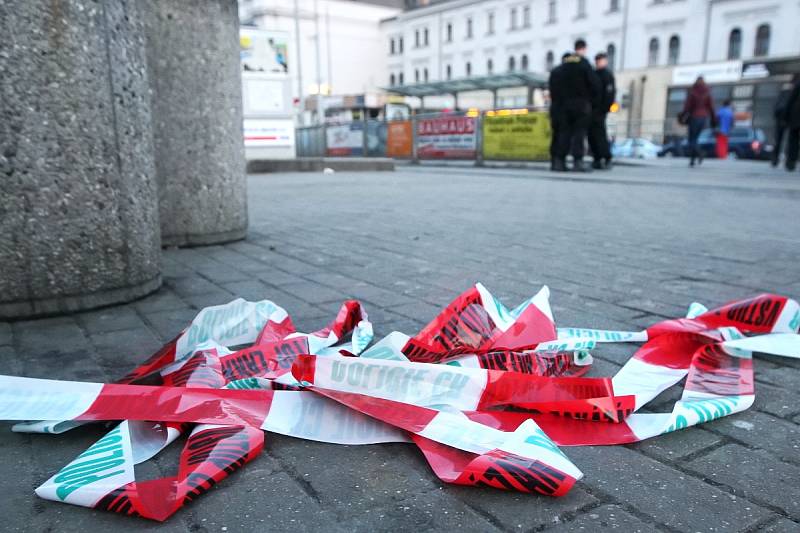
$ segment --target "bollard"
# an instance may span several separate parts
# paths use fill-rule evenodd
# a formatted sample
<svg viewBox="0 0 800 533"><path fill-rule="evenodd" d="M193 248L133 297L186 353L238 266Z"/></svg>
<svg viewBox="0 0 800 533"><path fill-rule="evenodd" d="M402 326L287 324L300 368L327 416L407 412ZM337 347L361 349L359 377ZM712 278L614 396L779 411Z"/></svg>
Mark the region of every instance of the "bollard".
<svg viewBox="0 0 800 533"><path fill-rule="evenodd" d="M239 59L238 11L236 0L151 0L137 3L143 11L146 25L148 70L150 81L161 226L163 244L179 246L214 244L244 238L247 227L247 198L243 130L241 69Z"/></svg>
<svg viewBox="0 0 800 533"><path fill-rule="evenodd" d="M118 0L93 3L80 10L43 0L30 0L2 9L5 28L15 31L0 33L0 76L4 87L0 117L0 167L3 176L0 200L0 319L63 313L128 301L154 291L160 286L160 238L144 31L139 2Z"/></svg>

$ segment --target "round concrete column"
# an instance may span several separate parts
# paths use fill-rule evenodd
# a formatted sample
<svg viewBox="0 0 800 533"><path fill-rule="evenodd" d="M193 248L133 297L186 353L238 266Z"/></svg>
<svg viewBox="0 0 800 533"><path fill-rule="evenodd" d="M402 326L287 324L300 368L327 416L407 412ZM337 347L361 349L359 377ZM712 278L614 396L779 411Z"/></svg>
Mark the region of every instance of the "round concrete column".
<svg viewBox="0 0 800 533"><path fill-rule="evenodd" d="M130 300L156 290L160 284L160 240L143 25L136 0L68 1L30 0L0 4L3 31L0 35L0 253L0 319L67 312Z"/></svg>
<svg viewBox="0 0 800 533"><path fill-rule="evenodd" d="M163 244L177 246L212 244L244 238L247 227L247 200L243 132L237 1L233 0L158 0L141 3L146 13L148 70L150 80L162 240Z"/></svg>

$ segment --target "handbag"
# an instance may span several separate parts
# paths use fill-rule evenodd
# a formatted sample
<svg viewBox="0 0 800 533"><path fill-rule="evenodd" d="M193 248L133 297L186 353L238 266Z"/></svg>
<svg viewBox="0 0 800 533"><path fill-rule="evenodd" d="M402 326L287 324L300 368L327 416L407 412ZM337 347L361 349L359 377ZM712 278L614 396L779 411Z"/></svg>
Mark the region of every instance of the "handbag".
<svg viewBox="0 0 800 533"><path fill-rule="evenodd" d="M691 115L690 111L684 110L680 112L679 112L677 116L678 123L682 125L688 125Z"/></svg>

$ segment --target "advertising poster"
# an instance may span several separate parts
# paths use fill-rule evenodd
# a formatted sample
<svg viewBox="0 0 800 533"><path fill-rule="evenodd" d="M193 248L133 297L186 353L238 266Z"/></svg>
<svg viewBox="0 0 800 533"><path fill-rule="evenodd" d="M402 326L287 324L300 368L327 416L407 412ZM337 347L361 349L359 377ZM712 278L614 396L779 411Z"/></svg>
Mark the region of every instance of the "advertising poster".
<svg viewBox="0 0 800 533"><path fill-rule="evenodd" d="M358 156L363 155L363 145L364 125L360 121L347 124L330 125L326 126L327 156L350 156L354 155Z"/></svg>
<svg viewBox="0 0 800 533"><path fill-rule="evenodd" d="M266 147L293 146L295 133L294 124L291 119L244 119L244 143L246 147Z"/></svg>
<svg viewBox="0 0 800 533"><path fill-rule="evenodd" d="M404 120L402 121L395 121L387 123L387 135L386 156L391 157L405 158L412 156L412 150L413 134L411 121Z"/></svg>
<svg viewBox="0 0 800 533"><path fill-rule="evenodd" d="M289 33L285 32L260 30L253 28L240 28L240 58L243 70L250 71L288 74L289 69L288 48Z"/></svg>
<svg viewBox="0 0 800 533"><path fill-rule="evenodd" d="M417 119L417 154L419 158L436 159L434 158L471 159L476 156L476 132L475 127L476 119L472 117L454 115Z"/></svg>
<svg viewBox="0 0 800 533"><path fill-rule="evenodd" d="M515 114L499 116L483 116L483 155L485 159L516 160L549 160L549 151L551 139L551 127L549 117L546 112L535 112L523 114Z"/></svg>

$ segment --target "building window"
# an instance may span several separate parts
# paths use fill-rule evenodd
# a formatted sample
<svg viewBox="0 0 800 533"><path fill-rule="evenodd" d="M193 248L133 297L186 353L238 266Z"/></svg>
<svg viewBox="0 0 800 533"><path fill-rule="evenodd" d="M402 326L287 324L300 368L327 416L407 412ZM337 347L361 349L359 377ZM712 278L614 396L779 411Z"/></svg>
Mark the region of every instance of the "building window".
<svg viewBox="0 0 800 533"><path fill-rule="evenodd" d="M390 86L394 86L396 82L396 79L394 74L392 73L390 76L389 80Z"/></svg>
<svg viewBox="0 0 800 533"><path fill-rule="evenodd" d="M446 28L446 41L448 42L452 42L453 38L453 28L452 23L447 23Z"/></svg>
<svg viewBox="0 0 800 533"><path fill-rule="evenodd" d="M741 58L741 54L742 34L740 28L735 28L729 33L728 48L728 59L737 59Z"/></svg>
<svg viewBox="0 0 800 533"><path fill-rule="evenodd" d="M428 82L429 78L429 72L427 67L426 66L423 70L423 80L424 82Z"/></svg>
<svg viewBox="0 0 800 533"><path fill-rule="evenodd" d="M415 47L419 47L421 43L420 42L420 32L417 28L417 30L415 30Z"/></svg>
<svg viewBox="0 0 800 533"><path fill-rule="evenodd" d="M518 8L514 7L510 9L510 27L512 30L517 29L517 9Z"/></svg>
<svg viewBox="0 0 800 533"><path fill-rule="evenodd" d="M548 18L547 23L556 23L556 15L557 7L556 0L549 0L548 5Z"/></svg>
<svg viewBox="0 0 800 533"><path fill-rule="evenodd" d="M425 28L424 31L424 38L423 40L424 46L428 46L429 44L429 32L428 28Z"/></svg>
<svg viewBox="0 0 800 533"><path fill-rule="evenodd" d="M770 26L767 24L763 24L757 27L754 56L759 57L768 55L770 42Z"/></svg>
<svg viewBox="0 0 800 533"><path fill-rule="evenodd" d="M648 66L655 66L658 64L659 54L659 43L658 39L654 37L650 40L649 44L648 53Z"/></svg>
<svg viewBox="0 0 800 533"><path fill-rule="evenodd" d="M577 5L577 9L576 18L585 18L586 16L586 0L578 0Z"/></svg>
<svg viewBox="0 0 800 533"><path fill-rule="evenodd" d="M492 59L488 59L487 62L487 73L488 75L492 75L493 71L493 63Z"/></svg>
<svg viewBox="0 0 800 533"><path fill-rule="evenodd" d="M471 75L471 64L470 62L466 62L465 67L465 73L467 77L470 77Z"/></svg>
<svg viewBox="0 0 800 533"><path fill-rule="evenodd" d="M508 60L508 70L509 72L513 72L514 71L516 66L515 62L515 58L512 56L510 56Z"/></svg>
<svg viewBox="0 0 800 533"><path fill-rule="evenodd" d="M450 64L446 65L446 79L449 80L451 79L452 73L452 68Z"/></svg>
<svg viewBox="0 0 800 533"><path fill-rule="evenodd" d="M615 68L616 52L616 48L613 43L609 43L606 50L608 61L608 67L612 72Z"/></svg>
<svg viewBox="0 0 800 533"><path fill-rule="evenodd" d="M394 55L395 53L395 41L392 37L392 39L390 39L390 55Z"/></svg>
<svg viewBox="0 0 800 533"><path fill-rule="evenodd" d="M402 54L403 52L403 37L401 36L398 40L398 53Z"/></svg>
<svg viewBox="0 0 800 533"><path fill-rule="evenodd" d="M398 76L398 84L402 86L404 83L404 76L403 72L400 72Z"/></svg>
<svg viewBox="0 0 800 533"><path fill-rule="evenodd" d="M546 69L547 71L551 71L554 67L554 54L552 50L551 50L546 53L545 63Z"/></svg>
<svg viewBox="0 0 800 533"><path fill-rule="evenodd" d="M680 49L680 39L677 35L673 35L669 41L668 56L668 65L676 65L679 63Z"/></svg>
<svg viewBox="0 0 800 533"><path fill-rule="evenodd" d="M419 69L415 69L414 73L415 83L419 83L420 79L420 73Z"/></svg>
<svg viewBox="0 0 800 533"><path fill-rule="evenodd" d="M531 12L530 6L525 6L523 7L522 16L522 21L523 27L528 28L531 24L531 20L530 16Z"/></svg>
<svg viewBox="0 0 800 533"><path fill-rule="evenodd" d="M466 19L466 38L470 40L473 36L473 22L471 17Z"/></svg>
<svg viewBox="0 0 800 533"><path fill-rule="evenodd" d="M495 20L494 13L488 13L487 20L487 34L491 35L494 34L495 30L495 23L494 25Z"/></svg>
<svg viewBox="0 0 800 533"><path fill-rule="evenodd" d="M521 57L521 62L520 60L521 66L521 70L523 71L527 71L529 66L528 57L525 53Z"/></svg>
<svg viewBox="0 0 800 533"><path fill-rule="evenodd" d="M619 10L619 0L610 0L609 5L609 12L618 12Z"/></svg>

